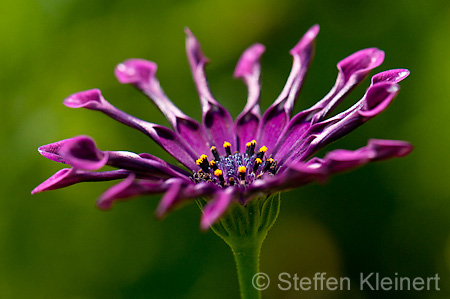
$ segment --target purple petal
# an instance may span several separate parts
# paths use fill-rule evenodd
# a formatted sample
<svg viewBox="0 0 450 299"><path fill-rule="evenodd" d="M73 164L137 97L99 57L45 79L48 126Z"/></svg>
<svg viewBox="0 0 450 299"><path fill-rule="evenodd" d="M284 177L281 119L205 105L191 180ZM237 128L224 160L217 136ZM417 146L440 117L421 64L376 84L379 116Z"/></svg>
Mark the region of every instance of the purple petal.
<svg viewBox="0 0 450 299"><path fill-rule="evenodd" d="M290 52L293 57L293 63L290 75L284 88L279 96L271 106L267 109L262 118L262 121L259 130L259 135L258 139L261 145L267 145L265 146L275 145L275 143L288 122L296 99L313 56L315 39L319 31L319 26L315 25L305 34L299 42ZM268 154L270 154L274 147L269 148Z"/></svg>
<svg viewBox="0 0 450 299"><path fill-rule="evenodd" d="M274 158L280 161L284 161L287 155L295 150L303 140L305 135L311 127L311 126L314 121L310 121L313 114L317 112L321 105L320 102L312 108L302 111L293 117L286 128L281 135L273 152ZM409 71L405 69L393 69L395 70L390 70L379 73L373 76L371 80L371 86L375 84L384 82L397 83L403 80L409 75ZM340 118L352 111L353 108L358 106L360 104L357 104L339 116ZM330 124L335 122L336 117L333 118L321 124ZM316 114L315 118L318 119L317 114ZM336 89L337 84L335 86Z"/></svg>
<svg viewBox="0 0 450 299"><path fill-rule="evenodd" d="M384 110L395 97L398 93L400 87L396 83L384 82L370 86L361 100L349 109L323 122L313 125L308 132L309 137L304 139L296 148L291 157L295 160L305 160L315 152L332 142L347 134L370 119ZM288 160L285 156L284 161Z"/></svg>
<svg viewBox="0 0 450 299"><path fill-rule="evenodd" d="M244 115L236 119L236 130L238 138L239 146L240 147L236 150L243 151L246 149L246 143L252 141L256 137L260 122L259 112L259 109L252 110L248 112Z"/></svg>
<svg viewBox="0 0 450 299"><path fill-rule="evenodd" d="M274 149L272 152L274 159L282 161L284 157L290 153L292 153L293 149L302 139L311 126L311 122L308 120L311 114L309 110L305 110L295 115L289 122L281 134L281 136L278 140Z"/></svg>
<svg viewBox="0 0 450 299"><path fill-rule="evenodd" d="M367 149L363 151L354 151L339 149L340 150L335 150L329 153L324 157L322 167L326 167L328 173L333 173L340 172L346 170L352 169L363 165L368 163L371 159L371 157L375 156L376 152L370 149Z"/></svg>
<svg viewBox="0 0 450 299"><path fill-rule="evenodd" d="M132 84L145 93L161 111L167 118L174 128L176 127L176 118L180 116L182 117L186 117L168 98L163 91L155 75L158 66L153 62L141 59L129 59L116 66L115 70L115 74L119 82L125 84Z"/></svg>
<svg viewBox="0 0 450 299"><path fill-rule="evenodd" d="M107 152L109 156L108 165L115 167L135 171L147 175L149 175L160 178L166 178L177 177L189 181L188 177L183 170L181 173L176 170L170 167L169 163L162 163L158 161L145 158L143 158L135 153L123 151L111 151Z"/></svg>
<svg viewBox="0 0 450 299"><path fill-rule="evenodd" d="M382 82L386 82L397 83L401 81L407 77L410 73L409 70L405 69L392 69L394 70L390 70L379 73L373 76L371 80L371 85Z"/></svg>
<svg viewBox="0 0 450 299"><path fill-rule="evenodd" d="M69 139L65 140L60 149L59 148L59 153L65 162L66 163L73 166L75 168L86 170L96 170L102 168L108 161L108 153L99 150L96 146L94 141L90 137L86 136L79 136Z"/></svg>
<svg viewBox="0 0 450 299"><path fill-rule="evenodd" d="M262 179L254 181L249 187L247 191L250 195L261 194L268 190L272 192L287 190L316 181L324 181L332 174L356 168L364 165L370 162L388 159L396 157L402 157L408 154L412 151L413 147L410 143L404 141L392 140L384 140L370 139L367 146L354 151L340 149L329 152L323 159L315 157L306 162L298 161L292 161L286 166L281 168L276 176L269 176Z"/></svg>
<svg viewBox="0 0 450 299"><path fill-rule="evenodd" d="M395 157L402 157L408 155L414 148L409 142L397 140L390 140L370 139L367 147L374 150L377 154L373 157L371 157L371 160L374 161L389 159Z"/></svg>
<svg viewBox="0 0 450 299"><path fill-rule="evenodd" d="M360 115L366 118L370 118L378 114L386 109L386 108L395 97L397 95L400 88L398 84L384 83L379 83L373 86L379 88L371 88L367 91L366 98L361 108L358 112Z"/></svg>
<svg viewBox="0 0 450 299"><path fill-rule="evenodd" d="M254 44L245 51L244 52L239 60L234 73L234 77L242 79L247 86L248 90L248 97L246 105L241 113L237 118L235 122L237 135L239 142L239 149L241 150L246 148L246 143L252 140L256 137L260 121L260 109L258 104L260 92L260 84L259 80L260 76L260 63L259 61L261 56L265 50L264 46L260 44Z"/></svg>
<svg viewBox="0 0 450 299"><path fill-rule="evenodd" d="M110 188L106 191L99 197L97 201L97 205L100 209L105 210L110 209L115 201L122 199L129 199L139 195L160 193L165 191L167 189L167 185L161 182L156 182L140 180L135 180L136 176L132 173L124 180Z"/></svg>
<svg viewBox="0 0 450 299"><path fill-rule="evenodd" d="M265 194L277 192L291 189L317 181L324 181L326 178L326 173L321 169L303 162L294 162L282 171L280 171L274 176L265 176L260 180L256 180L246 189L246 197L261 196Z"/></svg>
<svg viewBox="0 0 450 299"><path fill-rule="evenodd" d="M56 162L63 163L67 164L63 158L60 154L60 150L62 145L63 145L71 139L66 139L57 142L48 144L41 146L38 148L38 152L44 157Z"/></svg>
<svg viewBox="0 0 450 299"><path fill-rule="evenodd" d="M337 65L338 70L342 80L346 83L349 81L353 81L357 82L365 78L370 71L380 65L383 61L385 56L383 51L376 48L369 48L358 51L339 62Z"/></svg>
<svg viewBox="0 0 450 299"><path fill-rule="evenodd" d="M264 45L258 43L251 46L247 49L244 52L241 56L238 62L233 75L236 78L241 78L245 81L250 79L253 77L259 77L260 69L260 63L259 61L262 55L265 51Z"/></svg>
<svg viewBox="0 0 450 299"><path fill-rule="evenodd" d="M229 187L216 193L214 198L207 203L203 210L203 213L201 221L201 229L206 230L212 225L219 220L220 217L225 213L228 208L236 199L236 195L238 192L237 188L233 187Z"/></svg>
<svg viewBox="0 0 450 299"><path fill-rule="evenodd" d="M45 191L53 190L73 185L77 183L84 182L106 181L120 179L127 177L131 172L124 170L118 170L103 172L90 172L78 169L72 168L64 168L55 173L55 174L35 188L31 193L33 194Z"/></svg>
<svg viewBox="0 0 450 299"><path fill-rule="evenodd" d="M178 180L173 182L169 189L165 194L161 200L158 206L156 212L156 217L161 218L166 214L178 206L187 199L191 199L199 197L204 197L209 196L218 192L222 189L214 184L207 182L203 182L196 184L188 183Z"/></svg>
<svg viewBox="0 0 450 299"><path fill-rule="evenodd" d="M197 156L209 153L210 142L202 126L196 121L186 115L177 107L173 103L166 95L162 89L158 80L155 75L157 68L156 63L141 59L130 59L118 65L115 70L115 74L119 82L132 84L146 94L168 119L172 126L190 146L196 152Z"/></svg>
<svg viewBox="0 0 450 299"><path fill-rule="evenodd" d="M53 159L63 163L69 164L78 169L91 170L95 170L101 168L106 164L115 167L139 172L140 176L163 178L177 177L187 179L191 174L156 157L149 154L144 154L138 155L132 152L120 151L101 151L96 147L94 142L90 137L84 136L78 136L41 147L40 148L41 153L45 156L49 156Z"/></svg>
<svg viewBox="0 0 450 299"><path fill-rule="evenodd" d="M66 98L63 102L64 105L70 108L85 108L93 110L99 110L101 111L111 107L112 105L104 99L99 89L92 89L90 90L83 91L73 94Z"/></svg>
<svg viewBox="0 0 450 299"><path fill-rule="evenodd" d="M182 140L180 138L177 134L166 127L144 121L127 114L113 106L105 100L98 89L94 89L74 94L64 100L64 104L69 107L74 108L82 107L102 112L116 120L141 131L150 137L170 154L183 164L190 169L199 169L195 162L198 157L192 150L188 144Z"/></svg>
<svg viewBox="0 0 450 299"><path fill-rule="evenodd" d="M208 86L204 69L208 60L204 54L198 41L189 29L186 28L185 32L187 36L186 41L186 51L189 63L192 71L193 77L200 99L203 115L203 123L214 144L222 155L225 152L221 145L226 141L231 143L232 151L236 151L236 140L233 120L229 112L224 108L215 100L210 91Z"/></svg>
<svg viewBox="0 0 450 299"><path fill-rule="evenodd" d="M320 101L309 110L316 110L320 109L320 111L314 115L313 124L325 118L346 96L351 90L364 80L371 70L379 66L384 61L384 52L376 48L367 48L359 51L347 57L338 63L337 66L339 72L334 86L330 92Z"/></svg>
<svg viewBox="0 0 450 299"><path fill-rule="evenodd" d="M320 160L318 167L323 169L329 174L345 171L359 167L373 161L385 160L396 157L402 157L409 154L412 151L413 147L410 143L404 141L392 140L384 140L370 139L367 146L366 146L354 151L340 149L329 152L324 158Z"/></svg>
<svg viewBox="0 0 450 299"><path fill-rule="evenodd" d="M397 95L400 87L396 83L385 82L381 83L378 83L368 88L363 98L356 104L348 110L337 115L331 119L324 122L327 125L322 129L320 122L316 126L322 130L305 153L304 153L303 158L305 158L320 148L333 141L347 134L362 124L383 111Z"/></svg>
<svg viewBox="0 0 450 299"><path fill-rule="evenodd" d="M170 163L167 162L160 158L155 156L148 153L139 153L141 154L137 154L142 158L151 160L156 161L171 168L172 169L188 177L192 174L191 173Z"/></svg>
<svg viewBox="0 0 450 299"><path fill-rule="evenodd" d="M170 184L170 185L167 191L166 191L159 204L156 211L156 214L158 218L162 218L165 213L172 207L175 206L175 202L179 200L184 182L181 180L177 180Z"/></svg>

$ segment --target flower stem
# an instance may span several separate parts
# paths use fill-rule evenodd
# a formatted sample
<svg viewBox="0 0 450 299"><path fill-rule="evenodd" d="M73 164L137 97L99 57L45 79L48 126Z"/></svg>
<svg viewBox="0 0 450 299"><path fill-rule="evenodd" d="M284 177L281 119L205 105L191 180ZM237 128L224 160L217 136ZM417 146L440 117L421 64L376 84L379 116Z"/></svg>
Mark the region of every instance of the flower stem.
<svg viewBox="0 0 450 299"><path fill-rule="evenodd" d="M255 240L255 242L249 242L244 246L239 246L236 248L231 247L232 249L235 260L238 273L238 280L239 280L241 299L257 299L261 298L260 290L255 287L254 282L255 284L254 278L257 273L259 273L259 258L262 244L262 240Z"/></svg>
<svg viewBox="0 0 450 299"><path fill-rule="evenodd" d="M264 289L264 277L255 277L259 270L259 260L262 244L268 232L277 219L280 208L280 197L278 193L267 197L251 199L245 206L237 203L232 206L229 212L225 215L215 224L211 228L214 232L226 242L231 248L235 259L238 275L240 289L241 299L256 299L261 298L260 290ZM200 208L204 207L207 201L199 199L197 202Z"/></svg>

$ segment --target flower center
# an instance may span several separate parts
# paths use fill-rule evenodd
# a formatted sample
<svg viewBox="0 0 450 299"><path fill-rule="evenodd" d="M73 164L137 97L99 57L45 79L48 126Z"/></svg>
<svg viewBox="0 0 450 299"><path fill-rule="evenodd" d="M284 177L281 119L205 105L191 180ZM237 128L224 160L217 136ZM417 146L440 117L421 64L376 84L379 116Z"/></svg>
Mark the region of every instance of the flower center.
<svg viewBox="0 0 450 299"><path fill-rule="evenodd" d="M267 150L267 146L262 146L257 153L255 150L256 146L256 140L246 143L246 153L235 152L233 155L231 152L231 144L228 142L224 142L223 146L225 150L226 154L222 156L219 155L216 147L212 145L211 150L215 160L208 161L207 156L203 154L196 162L201 168L190 177L195 183L206 182L212 182L222 187L226 187L236 185L245 187L252 183L255 179L260 179L266 173L273 176L277 170L277 162L272 158L266 158L265 154Z"/></svg>

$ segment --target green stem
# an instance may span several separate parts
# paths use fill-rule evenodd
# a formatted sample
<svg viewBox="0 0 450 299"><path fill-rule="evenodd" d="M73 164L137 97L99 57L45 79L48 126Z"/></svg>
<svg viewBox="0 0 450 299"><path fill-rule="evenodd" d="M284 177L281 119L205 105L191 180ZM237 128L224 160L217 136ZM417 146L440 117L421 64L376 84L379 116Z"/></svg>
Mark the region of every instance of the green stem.
<svg viewBox="0 0 450 299"><path fill-rule="evenodd" d="M261 298L260 290L264 290L265 277L254 277L259 271L259 260L262 244L268 232L276 220L278 216L280 208L280 198L278 193L267 197L251 199L245 206L237 203L231 206L228 212L215 224L211 228L214 232L226 242L231 247L235 260L238 273L238 277L240 289L241 299L257 299ZM206 203L205 199L198 199L197 203L202 210Z"/></svg>
<svg viewBox="0 0 450 299"><path fill-rule="evenodd" d="M260 290L255 287L253 281L254 277L259 271L259 258L261 249L262 241L256 240L255 238L254 242L250 242L244 246L238 248L234 248L230 245L232 249L237 267L241 298L244 299L257 299L261 298Z"/></svg>

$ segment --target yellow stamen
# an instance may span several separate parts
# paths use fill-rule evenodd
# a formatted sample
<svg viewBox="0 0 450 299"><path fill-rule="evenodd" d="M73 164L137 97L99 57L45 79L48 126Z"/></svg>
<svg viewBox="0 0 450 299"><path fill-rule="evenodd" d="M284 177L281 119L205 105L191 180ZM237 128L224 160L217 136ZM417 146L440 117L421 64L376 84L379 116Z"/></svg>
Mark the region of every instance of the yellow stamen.
<svg viewBox="0 0 450 299"><path fill-rule="evenodd" d="M245 166L241 166L238 168L240 181L241 184L245 184L245 178L246 168Z"/></svg>
<svg viewBox="0 0 450 299"><path fill-rule="evenodd" d="M267 147L266 146L262 146L260 149L260 153L261 152L265 153L267 151Z"/></svg>
<svg viewBox="0 0 450 299"><path fill-rule="evenodd" d="M220 169L216 169L214 172L215 175L217 176L221 176L223 173Z"/></svg>
<svg viewBox="0 0 450 299"><path fill-rule="evenodd" d="M223 145L224 148L226 152L226 155L227 157L231 155L231 144L229 142L225 141Z"/></svg>
<svg viewBox="0 0 450 299"><path fill-rule="evenodd" d="M270 169L271 169L271 168L274 164L275 162L273 158L270 158L266 160L266 163L263 170L264 172Z"/></svg>
<svg viewBox="0 0 450 299"><path fill-rule="evenodd" d="M212 169L214 170L218 169L217 163L213 160L211 160L209 164Z"/></svg>
<svg viewBox="0 0 450 299"><path fill-rule="evenodd" d="M262 163L262 160L260 158L256 158L255 161L254 167L253 168L253 172L256 172L258 168Z"/></svg>
<svg viewBox="0 0 450 299"><path fill-rule="evenodd" d="M256 140L252 140L250 143L253 145L256 145L257 144Z"/></svg>
<svg viewBox="0 0 450 299"><path fill-rule="evenodd" d="M215 146L211 146L211 149L210 147L212 154L213 152L214 159L219 161L220 160L220 156L219 155L216 147Z"/></svg>

